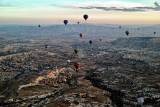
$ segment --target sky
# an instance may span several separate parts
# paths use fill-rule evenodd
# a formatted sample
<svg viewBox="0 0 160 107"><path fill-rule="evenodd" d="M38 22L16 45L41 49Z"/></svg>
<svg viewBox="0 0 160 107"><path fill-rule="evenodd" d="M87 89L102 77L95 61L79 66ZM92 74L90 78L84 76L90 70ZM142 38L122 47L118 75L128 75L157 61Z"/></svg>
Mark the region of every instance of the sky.
<svg viewBox="0 0 160 107"><path fill-rule="evenodd" d="M78 22L79 21L82 23L92 23L113 24L160 24L160 0L155 1L153 0L0 0L0 24L63 24L63 20L68 20L70 25ZM88 14L89 16L88 20L84 22L83 16L84 14Z"/></svg>

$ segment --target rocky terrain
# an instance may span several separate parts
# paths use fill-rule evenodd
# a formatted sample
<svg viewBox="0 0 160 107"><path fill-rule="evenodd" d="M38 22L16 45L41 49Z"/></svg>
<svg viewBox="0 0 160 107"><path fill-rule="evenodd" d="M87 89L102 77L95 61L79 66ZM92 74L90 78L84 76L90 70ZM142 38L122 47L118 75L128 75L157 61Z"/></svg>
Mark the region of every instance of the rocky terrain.
<svg viewBox="0 0 160 107"><path fill-rule="evenodd" d="M101 41L98 39L93 40L93 44L91 46L88 42L89 38L87 39L75 38L71 39L57 38L44 37L34 38L25 38L5 37L3 35L1 39L0 50L0 106L8 107L9 106L22 106L37 107L41 106L50 107L136 107L142 106L147 107L160 107L160 72L159 59L160 55L159 50L159 45L160 39L156 37L128 37L115 40L105 38ZM76 61L80 62L80 67L77 72L74 66ZM137 101L138 97L144 100L143 104L141 104ZM80 49L78 54L73 53L75 48ZM46 44L50 45L46 50L45 46ZM69 63L66 61L68 60L72 61Z"/></svg>

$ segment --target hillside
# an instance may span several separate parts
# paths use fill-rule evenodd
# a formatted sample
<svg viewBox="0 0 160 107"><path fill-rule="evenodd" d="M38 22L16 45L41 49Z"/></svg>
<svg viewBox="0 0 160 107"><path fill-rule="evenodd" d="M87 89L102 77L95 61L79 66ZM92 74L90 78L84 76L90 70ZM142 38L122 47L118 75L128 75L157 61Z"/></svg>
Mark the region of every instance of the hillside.
<svg viewBox="0 0 160 107"><path fill-rule="evenodd" d="M118 48L128 48L132 49L141 50L142 48L145 49L152 51L159 51L160 49L160 38L158 37L133 37L127 38L127 37L125 38L119 38L111 43L113 45L111 46L116 46Z"/></svg>

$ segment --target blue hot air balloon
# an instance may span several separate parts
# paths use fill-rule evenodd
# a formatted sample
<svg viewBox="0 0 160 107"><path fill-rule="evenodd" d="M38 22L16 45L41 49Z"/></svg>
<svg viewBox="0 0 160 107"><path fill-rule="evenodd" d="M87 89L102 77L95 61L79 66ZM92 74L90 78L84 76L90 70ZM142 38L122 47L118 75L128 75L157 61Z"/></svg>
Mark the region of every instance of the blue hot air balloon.
<svg viewBox="0 0 160 107"><path fill-rule="evenodd" d="M49 46L47 45L45 45L46 50Z"/></svg>
<svg viewBox="0 0 160 107"><path fill-rule="evenodd" d="M92 44L92 40L90 40L89 43Z"/></svg>
<svg viewBox="0 0 160 107"><path fill-rule="evenodd" d="M42 72L43 71L38 71L38 74L41 74Z"/></svg>
<svg viewBox="0 0 160 107"><path fill-rule="evenodd" d="M67 25L68 24L68 20L64 20L64 24Z"/></svg>

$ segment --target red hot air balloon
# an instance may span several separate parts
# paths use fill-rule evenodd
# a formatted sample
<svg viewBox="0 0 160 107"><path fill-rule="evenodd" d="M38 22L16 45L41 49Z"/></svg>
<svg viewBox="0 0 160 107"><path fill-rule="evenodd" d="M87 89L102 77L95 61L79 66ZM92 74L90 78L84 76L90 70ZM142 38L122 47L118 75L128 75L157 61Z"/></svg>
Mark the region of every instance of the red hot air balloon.
<svg viewBox="0 0 160 107"><path fill-rule="evenodd" d="M80 35L81 39L83 36L83 34L81 32Z"/></svg>
<svg viewBox="0 0 160 107"><path fill-rule="evenodd" d="M80 66L80 62L75 62L74 65L76 69L77 70L78 70Z"/></svg>

